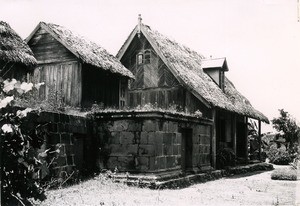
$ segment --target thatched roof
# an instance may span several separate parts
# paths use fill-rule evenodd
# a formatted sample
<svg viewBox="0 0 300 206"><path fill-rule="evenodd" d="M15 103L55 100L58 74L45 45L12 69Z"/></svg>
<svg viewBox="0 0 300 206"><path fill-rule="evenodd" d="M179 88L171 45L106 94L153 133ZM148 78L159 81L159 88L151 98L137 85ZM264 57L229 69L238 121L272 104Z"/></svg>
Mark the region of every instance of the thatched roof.
<svg viewBox="0 0 300 206"><path fill-rule="evenodd" d="M236 89L233 83L226 77L225 78L225 93L228 98L235 107L236 108L236 112L253 118L255 119L259 119L268 123L269 123L269 121L267 117L259 111L252 107L252 106L249 100L245 97L238 91Z"/></svg>
<svg viewBox="0 0 300 206"><path fill-rule="evenodd" d="M201 55L185 46L180 44L173 40L153 30L148 26L141 24L137 25L124 44L116 56L121 59L133 38L139 32L141 32L149 42L153 48L179 82L184 86L208 107L212 106L247 116L267 122L269 121L264 115L253 108L250 103L242 101L232 102L229 94L224 93L220 87L216 84L213 81L203 70L202 63L205 58ZM243 97L234 87L230 87L230 92L226 90L224 91L226 92L239 97ZM242 98L235 98L240 100Z"/></svg>
<svg viewBox="0 0 300 206"><path fill-rule="evenodd" d="M43 28L48 32L58 41L63 45L78 58L84 63L109 71L113 73L119 74L130 78L134 78L133 74L129 70L123 66L117 58L110 54L103 48L97 44L80 35L73 32L66 28L65 27L50 23L40 22L39 24L31 34L26 40L28 43L38 29Z"/></svg>
<svg viewBox="0 0 300 206"><path fill-rule="evenodd" d="M6 22L0 21L0 60L5 62L9 62L18 63L28 66L32 66L36 64L36 59L35 59L31 50L24 40L9 26Z"/></svg>

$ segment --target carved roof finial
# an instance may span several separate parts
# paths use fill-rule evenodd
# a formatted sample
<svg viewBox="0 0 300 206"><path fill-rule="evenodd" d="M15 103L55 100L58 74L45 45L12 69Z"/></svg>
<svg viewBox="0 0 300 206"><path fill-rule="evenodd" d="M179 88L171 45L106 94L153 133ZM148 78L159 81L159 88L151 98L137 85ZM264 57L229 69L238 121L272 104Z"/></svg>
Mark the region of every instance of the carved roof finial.
<svg viewBox="0 0 300 206"><path fill-rule="evenodd" d="M138 16L138 29L137 33L139 38L140 38L141 28L142 22L142 18L140 13Z"/></svg>

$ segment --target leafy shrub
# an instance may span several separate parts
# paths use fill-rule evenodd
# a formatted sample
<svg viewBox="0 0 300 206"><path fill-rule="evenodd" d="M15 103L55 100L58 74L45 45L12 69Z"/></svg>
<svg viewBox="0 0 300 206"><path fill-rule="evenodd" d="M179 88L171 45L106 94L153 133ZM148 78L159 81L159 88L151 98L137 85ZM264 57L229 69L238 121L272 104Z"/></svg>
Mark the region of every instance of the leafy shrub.
<svg viewBox="0 0 300 206"><path fill-rule="evenodd" d="M217 153L217 164L219 168L224 168L230 166L234 166L235 164L235 160L236 160L234 151L230 148L224 148L220 150Z"/></svg>
<svg viewBox="0 0 300 206"><path fill-rule="evenodd" d="M275 145L271 145L267 152L267 155L270 161L270 163L273 163L279 165L288 165L291 161L292 163L292 158L291 156L286 149L282 148L277 148L277 146Z"/></svg>
<svg viewBox="0 0 300 206"><path fill-rule="evenodd" d="M0 158L1 172L1 203L4 205L31 205L28 199L31 198L42 200L46 198L44 190L40 185L38 179L43 166L42 160L46 155L39 155L38 149L40 149L44 142L45 134L42 125L32 125L32 129L27 128L24 124L31 121L25 118L31 110L29 107L24 110L17 110L12 106L16 96L26 95L35 85L26 82L20 83L13 79L10 81L6 80L0 83L1 88L0 93L0 148L1 154Z"/></svg>
<svg viewBox="0 0 300 206"><path fill-rule="evenodd" d="M297 170L289 168L285 168L287 169L276 169L271 175L271 179L276 180L287 180L296 181L297 179Z"/></svg>

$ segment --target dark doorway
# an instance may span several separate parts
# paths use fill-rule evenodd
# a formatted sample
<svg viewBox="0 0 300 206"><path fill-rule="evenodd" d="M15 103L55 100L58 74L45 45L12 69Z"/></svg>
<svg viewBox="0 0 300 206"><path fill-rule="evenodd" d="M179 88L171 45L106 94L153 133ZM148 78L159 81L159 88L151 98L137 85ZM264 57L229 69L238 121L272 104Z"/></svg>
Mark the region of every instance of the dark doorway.
<svg viewBox="0 0 300 206"><path fill-rule="evenodd" d="M192 171L192 163L193 157L192 159L193 149L192 133L192 129L182 129L181 131L182 135L181 160L181 166L183 171L186 172Z"/></svg>
<svg viewBox="0 0 300 206"><path fill-rule="evenodd" d="M247 144L246 127L247 126L246 124L242 122L238 122L237 124L236 131L236 137L237 135L236 144L236 154L238 158L246 158L248 153L247 148Z"/></svg>

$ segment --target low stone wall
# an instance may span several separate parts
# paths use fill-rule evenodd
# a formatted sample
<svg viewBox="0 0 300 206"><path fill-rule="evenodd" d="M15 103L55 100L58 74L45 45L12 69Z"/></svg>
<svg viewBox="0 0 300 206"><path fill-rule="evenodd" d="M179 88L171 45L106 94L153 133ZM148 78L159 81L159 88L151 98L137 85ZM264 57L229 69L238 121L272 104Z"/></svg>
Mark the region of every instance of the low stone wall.
<svg viewBox="0 0 300 206"><path fill-rule="evenodd" d="M90 144L91 139L86 136L88 134L87 123L87 119L83 117L51 112L42 112L39 114L32 113L29 117L32 125L27 125L30 127L37 124L44 125L48 134L44 144L43 149L51 149L51 151L58 151L58 153L52 153L48 158L48 162L52 161L50 169L51 174L55 176L61 176L63 171L70 173L77 169L78 169L75 164L76 158L78 159L78 156L82 156L84 154L76 152L77 142L77 138L80 137L85 138Z"/></svg>
<svg viewBox="0 0 300 206"><path fill-rule="evenodd" d="M31 113L29 125L33 126L37 124L46 125L48 135L43 149L57 150L58 152L48 157L48 162L52 161L50 169L53 176L61 176L64 172L70 173L76 170L89 173L97 170L108 169L114 171L116 168L119 172L142 173L150 173L179 172L184 171L197 173L211 168L211 156L210 152L211 144L211 120L206 119L160 112L134 112L100 113L92 115L89 118L58 113L50 112L42 112L38 115ZM190 153L190 159L185 158L184 154L188 149ZM183 135L185 130L193 131L188 136ZM190 147L184 147L189 141ZM188 164L190 168L183 168Z"/></svg>
<svg viewBox="0 0 300 206"><path fill-rule="evenodd" d="M116 169L121 172L142 173L156 173L160 172L182 170L182 140L182 130L187 128L192 130L192 162L192 169L196 172L205 168L210 168L211 121L205 119L181 116L156 112L122 113L116 114L114 113L96 114L93 125L94 133L101 143L105 142L101 147L102 153L99 153L98 166L112 170Z"/></svg>

